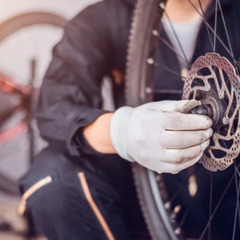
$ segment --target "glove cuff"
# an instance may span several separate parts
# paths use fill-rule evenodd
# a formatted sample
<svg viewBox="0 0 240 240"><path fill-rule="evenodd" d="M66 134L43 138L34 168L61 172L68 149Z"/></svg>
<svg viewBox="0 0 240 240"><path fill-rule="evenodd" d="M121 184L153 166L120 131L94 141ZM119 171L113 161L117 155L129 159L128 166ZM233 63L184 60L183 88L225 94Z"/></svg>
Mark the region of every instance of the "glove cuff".
<svg viewBox="0 0 240 240"><path fill-rule="evenodd" d="M134 161L128 153L127 150L127 144L128 126L130 117L132 113L133 109L132 107L129 107L125 106L127 107L122 107L117 110L113 115L111 119L110 128L110 133L112 144L119 156L120 156L124 159L132 162Z"/></svg>

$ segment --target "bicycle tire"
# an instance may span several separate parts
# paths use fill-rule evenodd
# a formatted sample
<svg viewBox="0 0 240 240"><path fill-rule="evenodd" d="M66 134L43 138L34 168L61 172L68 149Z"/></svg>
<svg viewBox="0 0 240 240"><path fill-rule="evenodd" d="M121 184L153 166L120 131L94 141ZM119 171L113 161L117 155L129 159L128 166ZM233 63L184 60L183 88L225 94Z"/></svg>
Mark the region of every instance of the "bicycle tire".
<svg viewBox="0 0 240 240"><path fill-rule="evenodd" d="M159 0L139 0L136 5L130 36L127 62L126 93L126 101L127 105L134 107L153 100L152 94L145 91L146 85L150 88L153 86L151 81L146 82L146 79L150 79L149 74L151 74L153 66L146 64L149 58L153 58L157 44L156 38L152 37L151 31L158 28L163 13L159 5ZM145 168L137 164L133 164L132 169L136 188L139 200L146 223L152 239L161 240L159 239L165 240L169 239L173 240L182 239L180 235L177 238L173 228L177 228L176 223L170 222L169 213L162 209L162 215L156 214L158 212L156 203L155 202L150 182L150 178L152 178L153 173ZM151 17L155 15L155 19ZM142 51L138 51L141 47Z"/></svg>
<svg viewBox="0 0 240 240"><path fill-rule="evenodd" d="M55 26L59 28L63 28L67 25L67 20L65 18L54 13L35 11L37 12L32 12L24 13L14 16L0 24L0 43L5 40L12 34L27 27L35 25L44 25ZM16 180L12 178L1 172L0 173L0 181L2 184L0 185L0 189L4 192L11 195L19 195L18 184Z"/></svg>

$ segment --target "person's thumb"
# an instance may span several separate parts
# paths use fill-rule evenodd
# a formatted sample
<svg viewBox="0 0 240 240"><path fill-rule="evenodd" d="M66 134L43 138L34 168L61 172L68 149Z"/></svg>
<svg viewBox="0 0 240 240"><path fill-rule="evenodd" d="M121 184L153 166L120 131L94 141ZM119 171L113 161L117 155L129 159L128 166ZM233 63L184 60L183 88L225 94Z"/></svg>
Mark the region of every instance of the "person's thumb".
<svg viewBox="0 0 240 240"><path fill-rule="evenodd" d="M168 100L155 102L146 103L146 104L139 106L139 109L145 109L158 111L165 112L176 112L187 113L192 109L200 105L200 102L194 99L192 100L188 100L172 101Z"/></svg>
<svg viewBox="0 0 240 240"><path fill-rule="evenodd" d="M194 99L190 100L185 100L177 101L170 107L169 105L169 110L167 111L174 112L189 113L190 111L191 110L199 106L200 106L201 103L198 101Z"/></svg>

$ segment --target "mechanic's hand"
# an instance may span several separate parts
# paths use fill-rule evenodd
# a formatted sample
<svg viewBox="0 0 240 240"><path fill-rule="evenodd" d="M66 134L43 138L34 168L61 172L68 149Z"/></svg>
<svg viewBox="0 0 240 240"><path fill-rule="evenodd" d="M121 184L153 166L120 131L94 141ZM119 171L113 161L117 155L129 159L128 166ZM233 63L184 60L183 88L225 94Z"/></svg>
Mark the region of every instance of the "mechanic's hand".
<svg viewBox="0 0 240 240"><path fill-rule="evenodd" d="M111 121L111 129L110 131L112 143L117 153L123 158L130 161L135 161L144 166L156 172L161 172L176 173L196 163L201 157L204 150L209 146L209 139L213 133L211 128L212 124L211 119L203 115L187 114L192 108L199 106L199 102L195 100L184 100L180 101L164 101L148 103L135 108L127 107L120 107L113 115Z"/></svg>

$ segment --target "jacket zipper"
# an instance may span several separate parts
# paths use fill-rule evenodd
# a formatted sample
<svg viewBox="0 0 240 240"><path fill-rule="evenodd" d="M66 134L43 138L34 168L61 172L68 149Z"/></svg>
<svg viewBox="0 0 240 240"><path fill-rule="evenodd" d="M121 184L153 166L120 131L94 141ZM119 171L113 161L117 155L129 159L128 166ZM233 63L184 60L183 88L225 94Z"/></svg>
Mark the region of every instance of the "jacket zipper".
<svg viewBox="0 0 240 240"><path fill-rule="evenodd" d="M78 177L83 191L86 199L95 215L99 222L108 240L115 240L115 239L107 223L99 209L96 204L91 194L86 178L84 173L83 172L79 172L81 173L78 173Z"/></svg>
<svg viewBox="0 0 240 240"><path fill-rule="evenodd" d="M43 187L52 182L52 177L48 176L44 178L36 183L31 187L23 194L22 199L18 208L18 214L22 216L24 215L26 208L27 201L29 197L33 195L36 191Z"/></svg>

